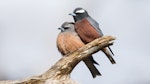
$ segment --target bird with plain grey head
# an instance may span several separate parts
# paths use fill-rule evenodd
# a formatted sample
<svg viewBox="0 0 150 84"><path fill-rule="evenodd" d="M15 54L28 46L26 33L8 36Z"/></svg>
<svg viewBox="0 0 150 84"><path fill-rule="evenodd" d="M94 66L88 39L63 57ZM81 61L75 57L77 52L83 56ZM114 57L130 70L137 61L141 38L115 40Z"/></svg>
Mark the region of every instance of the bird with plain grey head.
<svg viewBox="0 0 150 84"><path fill-rule="evenodd" d="M74 27L74 23L72 22L64 22L61 27L62 28L57 28L62 31L58 34L56 44L57 42L57 47L61 54L64 55L71 53L77 50L83 46L85 45L80 38L76 32ZM83 61L86 65L90 71L94 79L97 75L101 75L101 74L95 66L94 64L98 64L97 65L99 64L94 60L92 56L88 56L88 57L83 60Z"/></svg>
<svg viewBox="0 0 150 84"><path fill-rule="evenodd" d="M73 13L68 14L71 15L72 15L74 19L75 23L74 26L75 24L75 29L82 41L86 44L98 38L103 36L103 34L100 28L99 29L99 24L90 16L89 15L87 11L85 9L81 8L76 8L73 12ZM112 56L113 54L114 56L114 54L109 46L102 49L102 50L104 53L108 58L112 64L115 64L116 63Z"/></svg>

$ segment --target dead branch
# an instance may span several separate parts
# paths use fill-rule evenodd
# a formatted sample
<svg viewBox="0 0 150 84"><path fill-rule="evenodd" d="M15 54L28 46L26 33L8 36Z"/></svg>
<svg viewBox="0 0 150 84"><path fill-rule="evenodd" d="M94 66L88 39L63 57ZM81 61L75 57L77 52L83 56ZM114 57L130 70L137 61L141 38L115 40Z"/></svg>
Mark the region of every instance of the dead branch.
<svg viewBox="0 0 150 84"><path fill-rule="evenodd" d="M21 80L7 81L0 81L0 84L79 84L70 78L70 74L71 72L78 63L82 60L88 56L92 56L90 55L97 52L100 50L105 47L109 45L112 45L113 44L113 40L115 40L115 38L111 36L104 36L102 37L97 39L89 43L78 50L61 58L58 62L51 67L48 71L43 74L39 76L36 76Z"/></svg>

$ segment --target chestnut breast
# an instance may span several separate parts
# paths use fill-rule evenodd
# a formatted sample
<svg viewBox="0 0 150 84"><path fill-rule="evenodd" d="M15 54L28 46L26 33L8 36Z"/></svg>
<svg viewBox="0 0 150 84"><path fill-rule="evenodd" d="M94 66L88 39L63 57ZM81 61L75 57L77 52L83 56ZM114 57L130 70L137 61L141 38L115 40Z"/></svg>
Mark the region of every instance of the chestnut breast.
<svg viewBox="0 0 150 84"><path fill-rule="evenodd" d="M84 45L85 45L81 40L77 34L77 33L66 32L62 32L58 35L57 40L57 44L58 50L62 53L60 54L65 55L75 51L80 48Z"/></svg>
<svg viewBox="0 0 150 84"><path fill-rule="evenodd" d="M83 20L78 21L75 23L75 27L76 31L80 37L81 39L84 43L88 43L96 39L97 38L101 37L100 36L98 32L96 30L89 22L87 19L83 19Z"/></svg>

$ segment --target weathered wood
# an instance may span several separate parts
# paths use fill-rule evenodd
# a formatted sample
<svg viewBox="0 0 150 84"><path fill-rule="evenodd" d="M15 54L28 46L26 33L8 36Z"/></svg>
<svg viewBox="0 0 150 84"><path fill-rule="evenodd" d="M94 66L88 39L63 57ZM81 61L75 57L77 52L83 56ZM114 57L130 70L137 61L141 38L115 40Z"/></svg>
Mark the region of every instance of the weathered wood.
<svg viewBox="0 0 150 84"><path fill-rule="evenodd" d="M46 72L43 74L39 76L36 76L21 80L7 81L0 81L0 84L79 84L70 78L70 74L76 65L82 60L88 56L90 56L92 54L97 52L103 48L109 45L112 45L113 44L113 40L115 40L115 38L111 36L104 36L102 37L97 39L87 44L81 48L74 52L67 55L63 57L55 64Z"/></svg>

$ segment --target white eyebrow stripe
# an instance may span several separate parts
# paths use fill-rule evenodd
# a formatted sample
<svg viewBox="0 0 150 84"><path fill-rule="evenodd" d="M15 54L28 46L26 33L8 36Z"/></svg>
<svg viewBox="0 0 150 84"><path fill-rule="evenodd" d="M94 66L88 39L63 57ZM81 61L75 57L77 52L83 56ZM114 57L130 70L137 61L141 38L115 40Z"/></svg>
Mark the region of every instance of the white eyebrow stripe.
<svg viewBox="0 0 150 84"><path fill-rule="evenodd" d="M77 10L76 13L84 13L86 11L82 9L83 10Z"/></svg>

